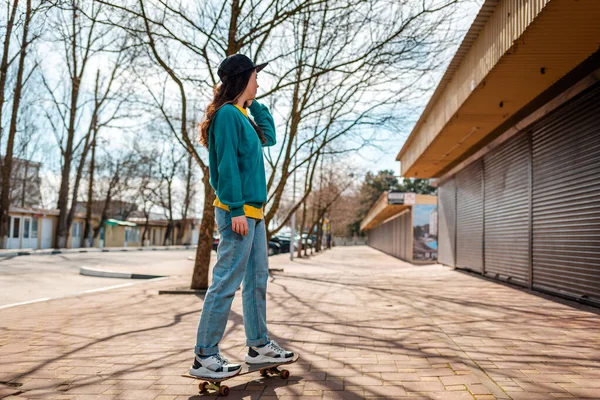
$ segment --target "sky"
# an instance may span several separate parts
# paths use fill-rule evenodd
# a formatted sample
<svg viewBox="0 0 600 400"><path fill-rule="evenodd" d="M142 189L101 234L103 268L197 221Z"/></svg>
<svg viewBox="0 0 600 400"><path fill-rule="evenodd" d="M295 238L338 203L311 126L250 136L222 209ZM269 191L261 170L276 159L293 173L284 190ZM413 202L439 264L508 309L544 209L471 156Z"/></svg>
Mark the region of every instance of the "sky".
<svg viewBox="0 0 600 400"><path fill-rule="evenodd" d="M406 115L406 124L400 127L399 131L391 133L388 138L382 145L377 148L369 148L351 157L355 161L358 168L374 172L386 169L391 170L398 175L400 175L400 162L396 161L396 157L408 137L435 89L444 72L460 43L459 41L454 47L445 61L443 69L440 70L433 79L435 83L427 95L417 103L413 104L414 110L411 110L409 115ZM462 32L461 39L469 28L477 14L484 0L473 0L475 1L465 2L461 7L463 16L455 27Z"/></svg>

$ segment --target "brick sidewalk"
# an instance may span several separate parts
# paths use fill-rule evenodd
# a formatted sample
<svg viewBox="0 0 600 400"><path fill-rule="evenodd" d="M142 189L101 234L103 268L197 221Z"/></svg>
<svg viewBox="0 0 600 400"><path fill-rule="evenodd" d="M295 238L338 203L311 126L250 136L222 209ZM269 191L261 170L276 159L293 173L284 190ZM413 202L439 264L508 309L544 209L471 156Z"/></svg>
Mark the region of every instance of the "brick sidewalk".
<svg viewBox="0 0 600 400"><path fill-rule="evenodd" d="M302 359L291 367L292 375L289 381L252 374L230 380L231 399L321 398L328 399L388 398L397 399L527 399L600 398L600 318L597 310L533 294L439 266L412 266L367 247L339 247L324 254L292 263L285 256L271 257L271 267L285 267L285 273L273 275L268 288L268 318L271 335L286 347L298 352ZM192 295L157 295L158 289L186 284L188 279L174 278L115 290L0 310L0 396L21 391L11 398L95 399L185 399L217 398L213 395L199 396L196 382L179 376L190 366L197 324L203 302ZM240 292L235 300L222 351L231 358L241 360L245 352Z"/></svg>

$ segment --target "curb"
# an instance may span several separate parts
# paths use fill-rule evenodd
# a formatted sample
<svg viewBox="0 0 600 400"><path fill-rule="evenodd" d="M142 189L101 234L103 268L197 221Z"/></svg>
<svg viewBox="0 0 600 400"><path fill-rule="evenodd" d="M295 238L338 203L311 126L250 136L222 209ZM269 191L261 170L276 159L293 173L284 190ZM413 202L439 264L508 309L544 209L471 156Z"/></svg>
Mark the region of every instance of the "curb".
<svg viewBox="0 0 600 400"><path fill-rule="evenodd" d="M130 279L148 279L163 278L166 276L159 275L139 274L113 271L109 271L94 269L86 267L80 267L80 275L88 276L109 278Z"/></svg>
<svg viewBox="0 0 600 400"><path fill-rule="evenodd" d="M169 290L159 290L158 295L170 294L178 295L183 294L188 294L205 295L207 291L207 290L182 289L181 289L173 289Z"/></svg>
<svg viewBox="0 0 600 400"><path fill-rule="evenodd" d="M82 253L116 252L154 251L186 250L192 250L197 248L197 245L190 245L188 246L177 246L145 247L115 248L90 248L68 249L49 249L40 251L29 249L16 249L12 252L0 252L0 258L7 257L11 257L31 255L52 255L59 254Z"/></svg>
<svg viewBox="0 0 600 400"><path fill-rule="evenodd" d="M205 295L208 289L198 289L198 290L186 288L178 288L174 289L165 289L159 290L158 295L187 295L191 294L196 295ZM269 268L269 273L276 272L284 272L284 268ZM236 290L238 291L241 289L239 288Z"/></svg>

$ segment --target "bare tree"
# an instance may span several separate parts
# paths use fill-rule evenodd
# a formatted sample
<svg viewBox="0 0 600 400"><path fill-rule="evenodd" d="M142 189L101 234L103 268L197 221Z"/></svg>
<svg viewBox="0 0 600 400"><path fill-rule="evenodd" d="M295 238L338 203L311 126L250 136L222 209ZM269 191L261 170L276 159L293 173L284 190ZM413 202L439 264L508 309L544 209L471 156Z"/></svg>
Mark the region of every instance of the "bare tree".
<svg viewBox="0 0 600 400"><path fill-rule="evenodd" d="M97 118L93 118L92 135L90 146L91 146L91 156L88 171L88 184L87 197L86 210L85 227L83 237L84 238L83 247L93 247L92 233L93 231L92 219L93 199L94 177L96 165L96 152L98 140L98 129ZM75 206L72 206L72 210L74 210Z"/></svg>
<svg viewBox="0 0 600 400"><path fill-rule="evenodd" d="M13 4L11 9L10 2L7 3L7 14L8 16L4 33L2 57L0 63L0 139L2 139L3 133L3 120L2 115L4 106L6 99L6 85L10 64L14 61L14 57L10 60L10 53L12 33L15 28L15 20L17 13L19 2L19 0L13 0Z"/></svg>
<svg viewBox="0 0 600 400"><path fill-rule="evenodd" d="M319 10L309 9L293 18L296 23L289 27L294 39L289 42L289 53L293 55L284 71L292 71L296 76L289 79L289 73L280 75L276 84L262 96L270 96L273 101L284 101L290 97L281 151L273 157L267 157L272 171L268 181L270 207L266 213L267 227L277 212L292 173L325 151L325 147L337 143L335 153L355 152L366 146L372 145L379 131L393 130L399 120L396 115L398 105L407 101L427 88L422 80L439 66L439 54L446 50L450 42L446 34L455 1L437 2L408 1L382 10L390 3L373 1L365 4L353 4L341 2L328 2ZM289 218L307 198L301 195L296 204L289 209L288 215L268 232L272 235L281 229ZM291 159L300 160L292 166ZM298 140L299 146L292 146Z"/></svg>
<svg viewBox="0 0 600 400"><path fill-rule="evenodd" d="M156 196L157 188L160 184L157 174L157 163L158 155L156 149L152 149L148 151L136 144L136 151L138 155L138 162L139 196L142 212L144 216L144 227L141 238L143 244L150 239L149 234L149 226L152 210L158 204L158 200Z"/></svg>
<svg viewBox="0 0 600 400"><path fill-rule="evenodd" d="M32 0L26 0L22 24L21 43L18 51L13 58L13 61L18 56L18 64L12 104L11 116L6 148L4 157L0 157L2 180L0 195L0 248L6 248L8 240L8 214L11 202L10 196L11 188L11 178L13 166L13 156L23 89L28 77L36 67L36 65L27 73L26 60L31 43L40 36L36 34L30 35L30 27L32 19L35 13L42 9L43 1L36 8L32 8ZM5 101L6 80L9 66L12 62L9 58L10 42L15 24L15 19L19 5L19 0L14 0L12 8L8 5L9 16L7 23L3 46L3 53L0 65L0 139L2 139L2 111Z"/></svg>
<svg viewBox="0 0 600 400"><path fill-rule="evenodd" d="M70 87L66 87L62 81L53 86L45 76L43 80L54 106L54 113L45 110L61 152L61 180L57 203L59 214L54 247L60 248L65 247L75 212L78 199L78 192L84 168L94 135L101 128L117 118L123 110L122 105L126 100L128 92L125 88L126 81L117 82L131 55L125 51L128 46L125 38L116 37L112 29L100 25L98 21L104 10L96 0L85 2L78 0L72 0L63 3L56 14L53 26L54 42L62 46L64 50L63 60ZM86 90L87 71L93 58L101 55L112 64L106 77L102 77L99 68L96 73L93 88L92 100ZM88 111L91 116L87 125L81 123ZM74 184L71 183L73 169L75 173ZM121 97L113 97L114 92L119 92ZM102 112L107 114L101 119ZM69 198L72 204L69 208Z"/></svg>
<svg viewBox="0 0 600 400"><path fill-rule="evenodd" d="M351 187L354 181L354 174L345 169L339 169L339 163L330 163L324 171L321 167L319 187L314 196L312 207L314 212L310 227L308 232L312 232L317 231L315 249L317 252L321 251L323 236L323 227L325 219L328 214L347 190Z"/></svg>
<svg viewBox="0 0 600 400"><path fill-rule="evenodd" d="M64 29L56 30L62 34L61 40L65 43L65 59L70 81L70 94L67 105L66 110L55 96L53 92L46 83L48 90L53 96L53 101L59 114L63 126L54 128L61 148L62 160L61 182L59 191L58 202L59 215L54 246L56 248L66 248L69 232L68 216L69 212L68 205L72 164L77 149L87 137L76 144L77 118L80 107L79 100L81 92L81 86L86 67L93 52L93 43L96 39L95 35L96 21L100 8L95 9L89 26L84 27L78 14L79 5L76 0L72 0L69 5L70 19L62 26L56 26ZM62 134L62 128L66 129L66 139ZM78 40L84 36L82 43ZM97 5L92 1L93 7Z"/></svg>
<svg viewBox="0 0 600 400"><path fill-rule="evenodd" d="M116 91L113 87L119 75L127 64L126 48L127 44L125 39L117 49L117 57L109 72L104 90L102 91L101 75L100 70L97 70L94 88L94 96L92 110L92 114L89 125L85 134L82 149L77 168L71 196L71 205L67 217L67 232L73 221L77 207L78 194L88 153L92 148L92 158L89 163L88 202L90 201L89 195L92 191L95 153L99 130L118 118L120 108L128 100L130 93L125 87L126 83L122 81ZM86 226L84 236L84 247L86 244L91 246L91 225L91 215L86 215ZM107 103L111 102L112 110L106 111ZM118 93L118 97L113 97L113 91Z"/></svg>
<svg viewBox="0 0 600 400"><path fill-rule="evenodd" d="M179 170L181 161L185 158L185 154L181 154L175 146L171 145L161 151L159 156L158 169L158 177L160 180L160 185L154 188L154 195L164 212L165 216L168 221L167 229L163 241L163 245L171 245L175 244L175 220L174 216L175 212L176 185L175 181Z"/></svg>
<svg viewBox="0 0 600 400"><path fill-rule="evenodd" d="M99 224L95 227L93 235L93 240L97 239L107 220L111 217L109 213L113 201L118 198L125 200L131 204L135 204L137 200L138 191L131 190L132 184L136 179L138 172L138 163L135 151L130 150L126 151L105 150L95 169L98 173L94 187L97 188L96 198L101 199L102 209ZM126 218L126 215L121 215L122 218ZM125 209L124 214L129 212Z"/></svg>

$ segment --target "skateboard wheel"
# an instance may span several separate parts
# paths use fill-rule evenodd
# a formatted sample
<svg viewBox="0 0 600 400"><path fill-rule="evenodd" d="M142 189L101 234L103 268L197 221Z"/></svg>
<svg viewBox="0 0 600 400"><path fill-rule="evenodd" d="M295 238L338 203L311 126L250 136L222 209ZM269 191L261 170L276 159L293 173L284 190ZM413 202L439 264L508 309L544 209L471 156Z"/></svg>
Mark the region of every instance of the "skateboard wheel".
<svg viewBox="0 0 600 400"><path fill-rule="evenodd" d="M221 386L219 389L219 394L223 396L228 396L230 391L230 390L228 386Z"/></svg>
<svg viewBox="0 0 600 400"><path fill-rule="evenodd" d="M290 372L287 370L282 370L280 373L281 378L284 379L288 379L290 375Z"/></svg>
<svg viewBox="0 0 600 400"><path fill-rule="evenodd" d="M260 375L263 377L267 377L268 375L267 371L263 369L261 370L260 371Z"/></svg>
<svg viewBox="0 0 600 400"><path fill-rule="evenodd" d="M207 382L206 382L201 382L203 383L199 384L199 388L200 392L205 392L209 390L207 388L208 384Z"/></svg>

